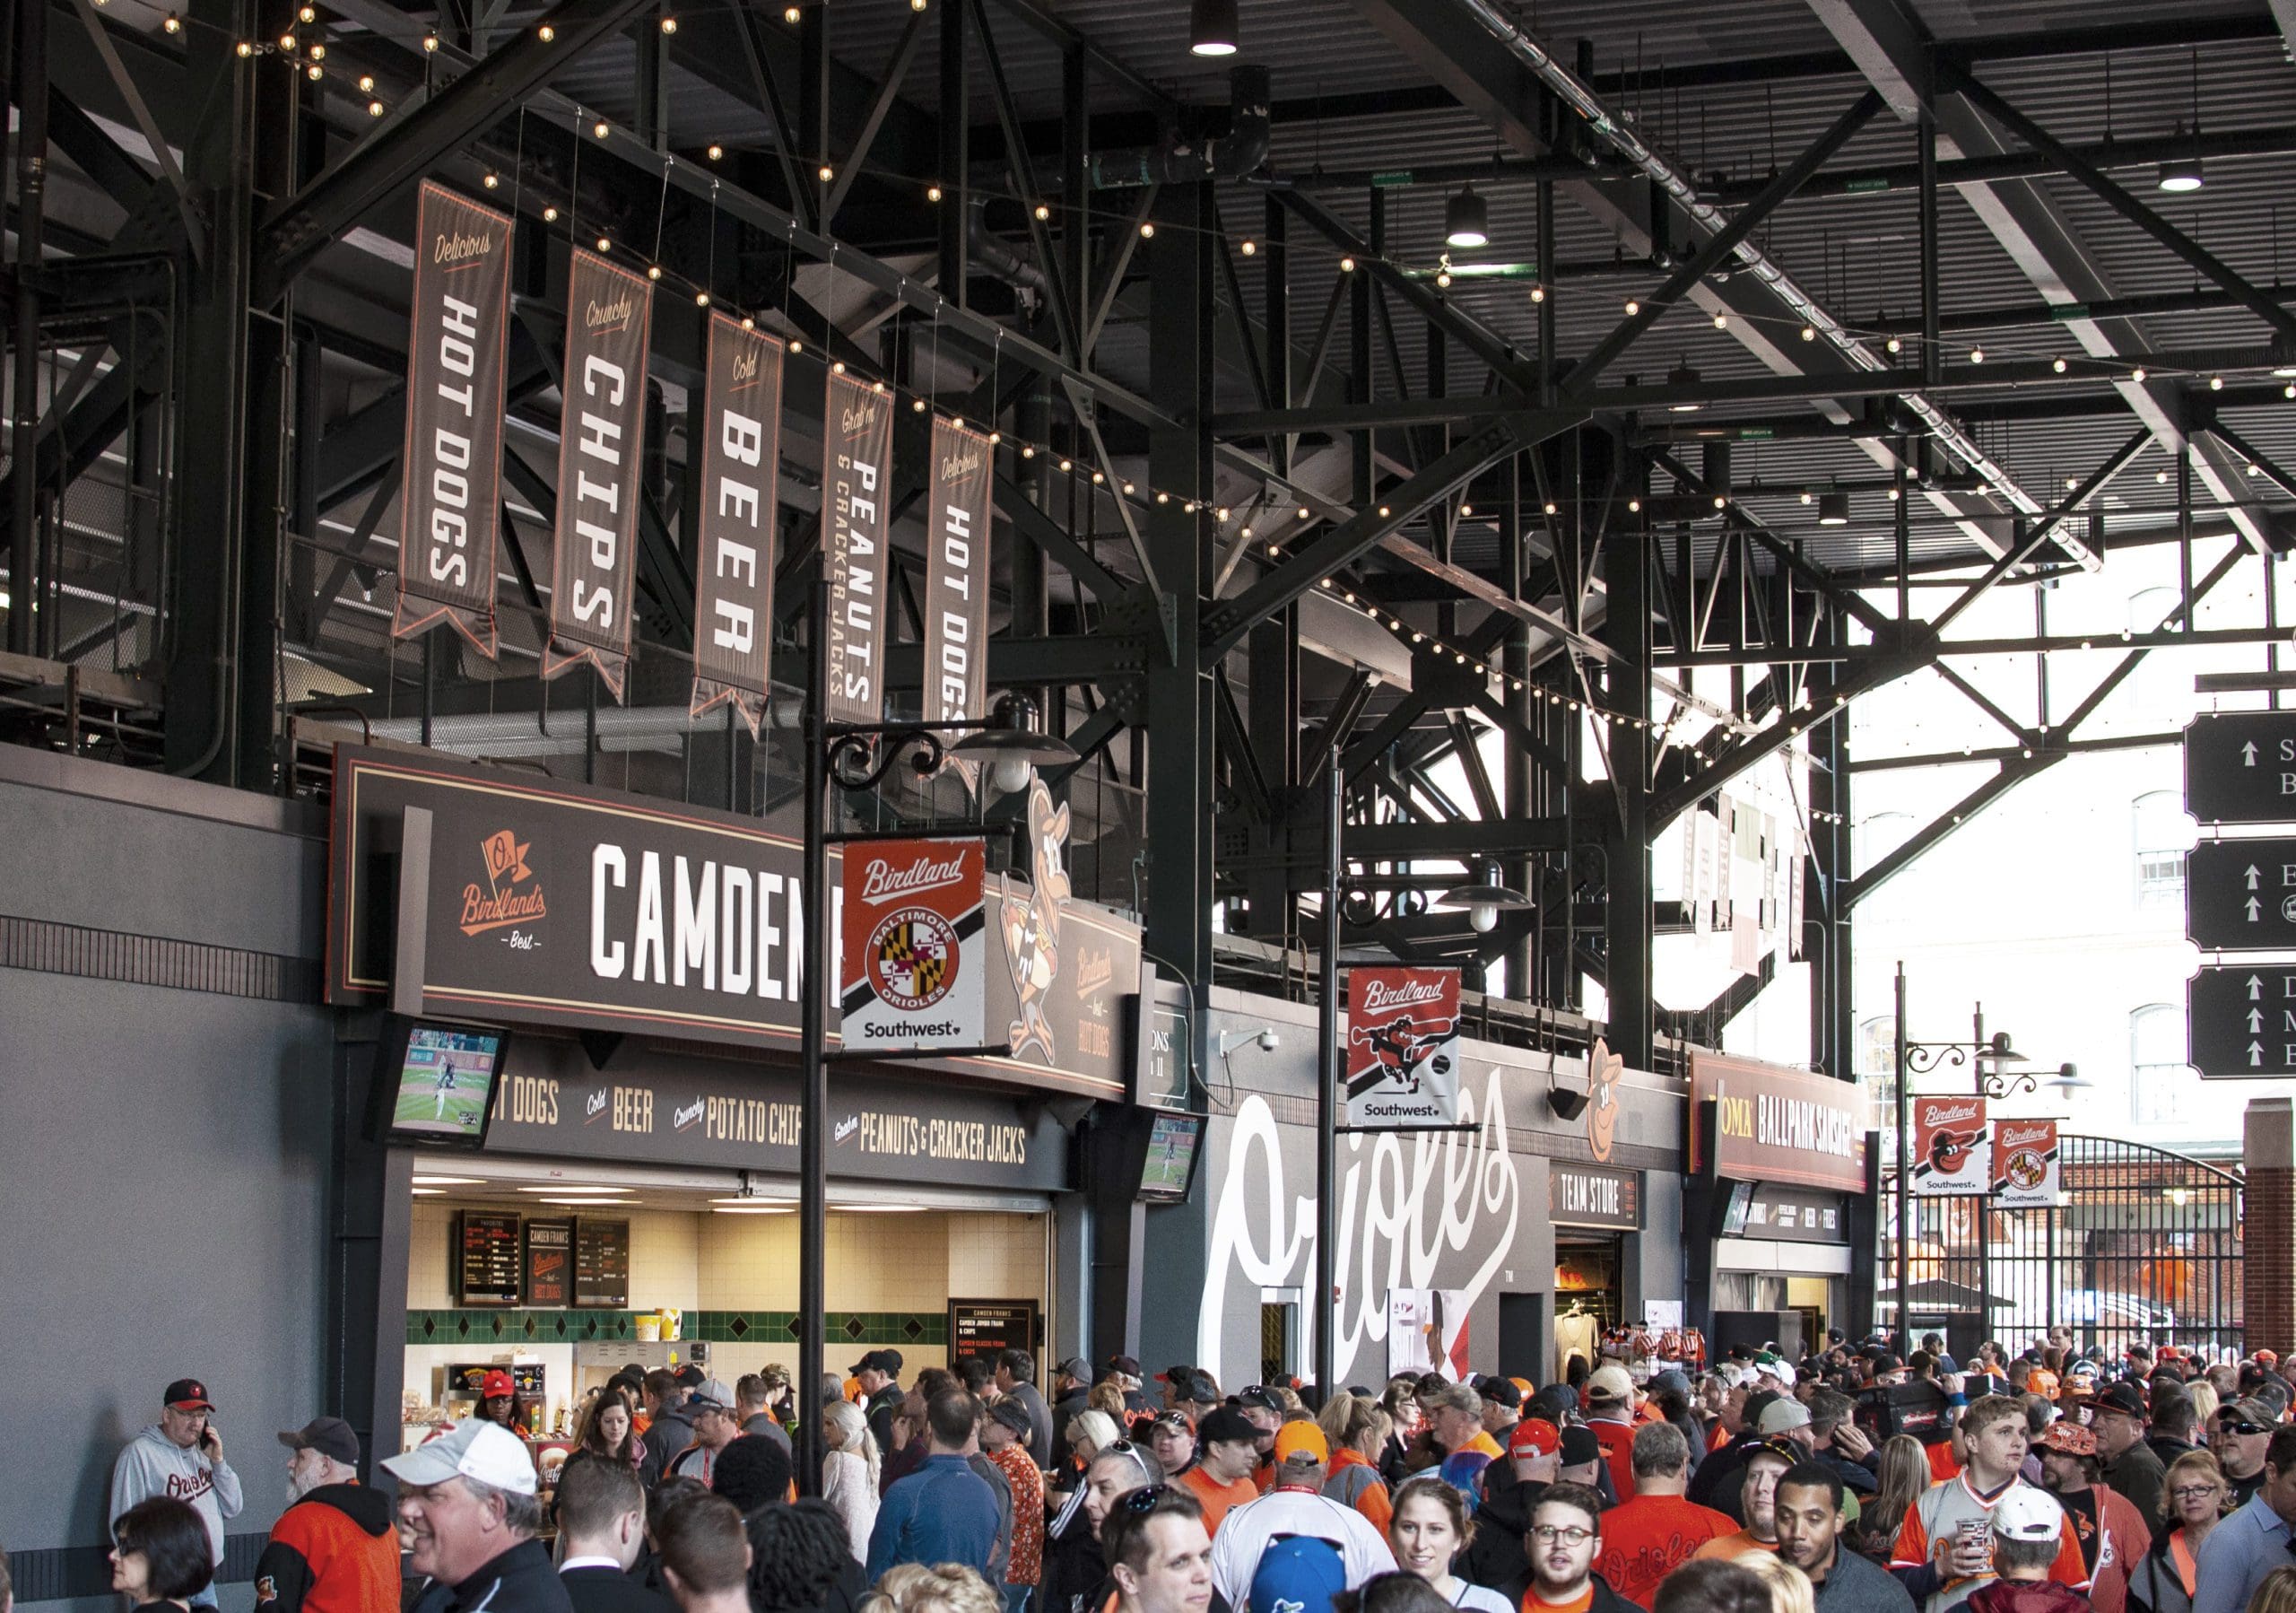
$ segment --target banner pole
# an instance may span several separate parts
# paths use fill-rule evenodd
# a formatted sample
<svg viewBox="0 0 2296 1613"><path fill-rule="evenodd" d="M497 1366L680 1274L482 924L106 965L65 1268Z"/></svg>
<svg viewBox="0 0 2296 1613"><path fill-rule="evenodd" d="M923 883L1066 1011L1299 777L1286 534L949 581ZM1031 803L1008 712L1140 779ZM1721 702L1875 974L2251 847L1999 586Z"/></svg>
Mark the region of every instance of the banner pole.
<svg viewBox="0 0 2296 1613"><path fill-rule="evenodd" d="M1335 1107L1340 1079L1338 1058L1338 987L1344 771L1335 734L1326 761L1327 792L1326 833L1326 866L1323 895L1324 931L1320 962L1317 1173L1316 1302L1314 1311L1314 1382L1323 1403L1327 1403L1334 1388L1336 1252L1335 1249L1336 1155Z"/></svg>
<svg viewBox="0 0 2296 1613"><path fill-rule="evenodd" d="M796 1478L801 1495L820 1495L823 1480L823 1376L825 1359L826 1128L827 1124L826 1023L829 998L826 874L827 780L827 564L813 585L808 680L801 729L804 745L803 978L801 1011L799 1324L798 1427L796 1439Z"/></svg>

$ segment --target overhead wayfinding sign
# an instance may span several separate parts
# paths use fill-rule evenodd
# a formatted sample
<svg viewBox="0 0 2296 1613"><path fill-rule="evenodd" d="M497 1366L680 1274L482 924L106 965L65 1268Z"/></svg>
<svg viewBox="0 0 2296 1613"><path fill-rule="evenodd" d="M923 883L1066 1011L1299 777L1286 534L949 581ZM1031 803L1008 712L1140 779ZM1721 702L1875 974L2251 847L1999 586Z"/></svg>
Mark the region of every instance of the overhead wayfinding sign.
<svg viewBox="0 0 2296 1613"><path fill-rule="evenodd" d="M2184 733L2186 810L2202 823L2296 823L2296 711L2207 714L2196 717Z"/></svg>
<svg viewBox="0 0 2296 1613"><path fill-rule="evenodd" d="M2296 948L2296 839L2273 838L2205 841L2196 847L2187 858L2187 935L2198 946L2212 950Z"/></svg>
<svg viewBox="0 0 2296 1613"><path fill-rule="evenodd" d="M2203 967L2187 983L2188 1056L2203 1079L2276 1078L2296 1076L2296 962L2244 967Z"/></svg>

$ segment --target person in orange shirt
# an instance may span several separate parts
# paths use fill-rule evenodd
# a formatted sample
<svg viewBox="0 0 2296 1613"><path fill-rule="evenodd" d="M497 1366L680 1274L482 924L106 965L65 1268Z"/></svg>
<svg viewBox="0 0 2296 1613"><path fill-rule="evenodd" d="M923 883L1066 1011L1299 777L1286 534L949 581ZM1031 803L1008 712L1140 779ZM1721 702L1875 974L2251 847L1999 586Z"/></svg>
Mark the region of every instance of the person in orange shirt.
<svg viewBox="0 0 2296 1613"><path fill-rule="evenodd" d="M1384 1535L1388 1532L1393 1512L1388 1489L1376 1464L1393 1428L1392 1419L1377 1399L1341 1391L1334 1395L1317 1419L1333 1452L1323 1495L1356 1509Z"/></svg>
<svg viewBox="0 0 2296 1613"><path fill-rule="evenodd" d="M1632 1443L1635 1433L1634 1416L1635 1388L1624 1367L1611 1363L1591 1373L1586 1384L1587 1424L1600 1443L1616 1495L1623 1497L1633 1493Z"/></svg>
<svg viewBox="0 0 2296 1613"><path fill-rule="evenodd" d="M1637 1432L1633 1445L1634 1490L1632 1497L1611 1511L1605 1518L1605 1560L1606 1575L1622 1597L1648 1609L1662 1579L1709 1542L1734 1532L1736 1525L1727 1514L1686 1500L1689 1452L1686 1436L1670 1423L1650 1425Z"/></svg>
<svg viewBox="0 0 2296 1613"><path fill-rule="evenodd" d="M1766 1442L1753 1449L1744 1463L1740 1495L1742 1514L1748 1520L1744 1529L1707 1541L1694 1555L1703 1558L1734 1558L1755 1551L1775 1554L1779 1548L1775 1511L1777 1481L1787 1470L1806 1459L1806 1452L1783 1438Z"/></svg>
<svg viewBox="0 0 2296 1613"><path fill-rule="evenodd" d="M1202 1505L1206 1531L1215 1534L1230 1509L1258 1498L1259 1491L1251 1476L1257 1462L1257 1428L1237 1408L1222 1405L1205 1414L1196 1429L1196 1461L1178 1475L1178 1480Z"/></svg>
<svg viewBox="0 0 2296 1613"><path fill-rule="evenodd" d="M1526 1542L1529 1565L1526 1575L1500 1588L1500 1593L1522 1613L1637 1613L1636 1606L1621 1596L1594 1568L1604 1549L1601 1496L1583 1484L1558 1483L1547 1488L1533 1509Z"/></svg>

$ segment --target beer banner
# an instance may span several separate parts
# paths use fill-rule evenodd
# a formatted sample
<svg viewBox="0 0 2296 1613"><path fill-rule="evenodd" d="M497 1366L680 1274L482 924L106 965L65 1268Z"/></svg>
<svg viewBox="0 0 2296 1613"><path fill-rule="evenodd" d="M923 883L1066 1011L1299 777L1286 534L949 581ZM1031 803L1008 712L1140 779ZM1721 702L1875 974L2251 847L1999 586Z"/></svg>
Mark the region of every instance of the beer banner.
<svg viewBox="0 0 2296 1613"><path fill-rule="evenodd" d="M700 496L696 505L694 678L690 713L694 718L731 701L755 737L765 711L772 626L779 417L785 349L782 343L719 314L710 320L700 460Z"/></svg>
<svg viewBox="0 0 2296 1613"><path fill-rule="evenodd" d="M402 463L399 578L392 637L412 636L445 619L489 659L497 655L497 624L494 606L512 220L427 180L420 187L411 324L407 419Z"/></svg>
<svg viewBox="0 0 2296 1613"><path fill-rule="evenodd" d="M984 931L985 841L978 838L848 841L843 859L842 1036L847 1049L903 1052L981 1050L985 1045L985 995L988 940Z"/></svg>
<svg viewBox="0 0 2296 1613"><path fill-rule="evenodd" d="M2003 1119L1996 1123L1994 1140L1993 1196L1997 1206L2007 1208L2055 1208L2065 1202L2061 1185L2058 1123L2055 1120L2016 1120Z"/></svg>
<svg viewBox="0 0 2296 1613"><path fill-rule="evenodd" d="M991 449L986 435L936 417L933 427L926 598L924 605L923 720L931 723L977 721L987 715L986 665L988 617ZM977 789L978 764L957 759L953 763L970 789Z"/></svg>
<svg viewBox="0 0 2296 1613"><path fill-rule="evenodd" d="M1349 970L1346 1051L1344 1077L1344 1124L1358 1128L1394 1128L1455 1124L1459 1120L1457 1038L1460 979L1457 970L1365 966Z"/></svg>
<svg viewBox="0 0 2296 1613"><path fill-rule="evenodd" d="M643 275L621 269L578 248L571 255L563 369L561 439L557 484L550 638L543 651L543 676L552 678L582 661L591 663L617 701L622 701L631 646L640 471L643 453L651 284Z"/></svg>
<svg viewBox="0 0 2296 1613"><path fill-rule="evenodd" d="M875 724L883 719L883 654L886 645L885 603L891 419L891 397L850 376L833 372L829 377L824 429L825 576L828 585L828 684L825 714L831 722Z"/></svg>
<svg viewBox="0 0 2296 1613"><path fill-rule="evenodd" d="M1983 1196L1992 1188L1992 1151L1985 1098L1930 1096L1912 1098L1912 1192L1917 1196Z"/></svg>

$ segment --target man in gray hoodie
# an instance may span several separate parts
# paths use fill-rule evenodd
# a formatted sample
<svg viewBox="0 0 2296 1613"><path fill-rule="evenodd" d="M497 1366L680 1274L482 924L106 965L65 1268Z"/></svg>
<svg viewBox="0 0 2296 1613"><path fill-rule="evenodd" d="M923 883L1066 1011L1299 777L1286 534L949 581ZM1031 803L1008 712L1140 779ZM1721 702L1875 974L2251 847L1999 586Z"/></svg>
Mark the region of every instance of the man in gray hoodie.
<svg viewBox="0 0 2296 1613"><path fill-rule="evenodd" d="M206 1526L213 1562L220 1570L225 1554L224 1521L239 1515L244 1504L240 1479L223 1457L220 1434L212 1423L213 1404L202 1382L187 1379L172 1382L165 1391L161 1421L144 1428L122 1452L116 1463L110 1492L109 1518L114 1521L135 1504L157 1495L185 1501L194 1507ZM196 1605L216 1606L213 1584L192 1600Z"/></svg>

